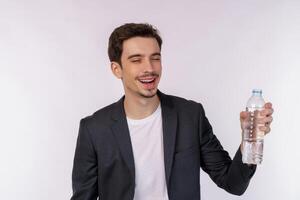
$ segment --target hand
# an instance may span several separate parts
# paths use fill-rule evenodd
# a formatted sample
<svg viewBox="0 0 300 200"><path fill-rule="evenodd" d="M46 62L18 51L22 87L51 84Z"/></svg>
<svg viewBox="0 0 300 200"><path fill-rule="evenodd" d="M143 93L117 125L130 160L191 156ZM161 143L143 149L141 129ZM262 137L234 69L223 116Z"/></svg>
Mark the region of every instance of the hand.
<svg viewBox="0 0 300 200"><path fill-rule="evenodd" d="M264 109L260 111L259 112L259 118L257 119L257 123L259 124L263 124L264 125L259 128L261 131L264 131L265 135L269 133L271 129L270 126L270 125L273 120L273 119L272 115L274 111L270 102L269 102L264 105ZM240 114L240 119L241 127L242 131L243 131L248 128L249 128L250 114L250 113L246 111L242 111Z"/></svg>
<svg viewBox="0 0 300 200"><path fill-rule="evenodd" d="M262 123L264 123L264 126L260 127L260 130L265 132L265 135L269 133L271 131L270 124L272 123L273 119L272 115L274 111L273 107L272 109L272 104L269 102L264 105L264 108L261 112L260 110L260 114L262 117Z"/></svg>
<svg viewBox="0 0 300 200"><path fill-rule="evenodd" d="M270 125L272 123L273 119L272 115L274 111L270 102L269 102L264 105L264 109L258 112L260 116L255 120L257 120L256 123L261 125L260 126L259 129L264 132L264 135L268 134L271 130ZM250 113L246 111L242 111L240 114L240 120L242 132L242 134L247 128L248 130L251 124L249 123L250 121ZM241 151L243 147L241 144ZM243 138L243 133L242 135Z"/></svg>

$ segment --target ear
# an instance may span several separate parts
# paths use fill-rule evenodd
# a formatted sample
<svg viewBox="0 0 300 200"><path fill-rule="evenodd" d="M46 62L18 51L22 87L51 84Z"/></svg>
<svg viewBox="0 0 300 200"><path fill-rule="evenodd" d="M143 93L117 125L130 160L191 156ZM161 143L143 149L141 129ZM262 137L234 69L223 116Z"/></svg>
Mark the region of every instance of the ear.
<svg viewBox="0 0 300 200"><path fill-rule="evenodd" d="M118 79L122 79L122 71L123 73L122 68L119 63L115 62L111 62L111 68L112 72Z"/></svg>

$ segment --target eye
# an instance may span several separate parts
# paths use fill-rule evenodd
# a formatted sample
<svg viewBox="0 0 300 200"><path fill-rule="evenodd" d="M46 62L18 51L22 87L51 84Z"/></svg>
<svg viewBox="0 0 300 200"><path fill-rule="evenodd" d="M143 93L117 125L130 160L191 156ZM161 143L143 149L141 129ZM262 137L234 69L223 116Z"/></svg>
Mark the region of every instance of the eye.
<svg viewBox="0 0 300 200"><path fill-rule="evenodd" d="M153 57L152 60L159 61L162 59L159 57Z"/></svg>
<svg viewBox="0 0 300 200"><path fill-rule="evenodd" d="M139 59L133 59L135 60L131 60L131 62L136 63L140 63L142 61Z"/></svg>

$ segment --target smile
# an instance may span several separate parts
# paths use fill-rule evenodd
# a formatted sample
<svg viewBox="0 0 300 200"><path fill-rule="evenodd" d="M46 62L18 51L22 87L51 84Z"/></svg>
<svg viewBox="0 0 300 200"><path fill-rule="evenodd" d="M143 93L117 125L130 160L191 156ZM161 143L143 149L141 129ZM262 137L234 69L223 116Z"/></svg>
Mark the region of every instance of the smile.
<svg viewBox="0 0 300 200"><path fill-rule="evenodd" d="M143 88L148 90L150 89L154 89L156 86L156 81L157 77L148 77L146 78L138 79L138 81L142 84Z"/></svg>
<svg viewBox="0 0 300 200"><path fill-rule="evenodd" d="M138 80L142 83L153 83L155 81L156 77L149 77L147 78L140 79Z"/></svg>

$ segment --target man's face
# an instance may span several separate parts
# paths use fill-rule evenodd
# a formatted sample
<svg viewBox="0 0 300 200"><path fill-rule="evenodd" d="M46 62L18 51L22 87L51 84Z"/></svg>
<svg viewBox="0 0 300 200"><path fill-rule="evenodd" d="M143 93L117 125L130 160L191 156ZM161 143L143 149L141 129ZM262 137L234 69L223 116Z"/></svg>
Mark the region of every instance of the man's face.
<svg viewBox="0 0 300 200"><path fill-rule="evenodd" d="M146 98L150 98L156 95L158 84L160 80L161 72L162 71L160 49L158 43L155 38L139 37L133 37L123 42L123 51L121 57L122 70L121 71L123 84L125 90L125 94L129 94L137 96Z"/></svg>

